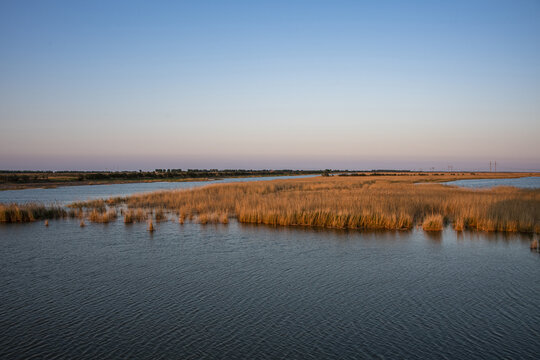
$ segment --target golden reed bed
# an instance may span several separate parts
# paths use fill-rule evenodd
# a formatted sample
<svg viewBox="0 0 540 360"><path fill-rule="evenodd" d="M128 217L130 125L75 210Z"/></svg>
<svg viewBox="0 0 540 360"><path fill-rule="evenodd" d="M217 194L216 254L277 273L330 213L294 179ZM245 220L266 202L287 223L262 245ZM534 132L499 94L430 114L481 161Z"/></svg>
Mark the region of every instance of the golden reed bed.
<svg viewBox="0 0 540 360"><path fill-rule="evenodd" d="M239 183L215 184L189 190L162 191L106 200L99 200L71 204L72 210L68 213L56 209L52 213L37 205L30 205L30 209L16 205L0 205L0 222L24 221L63 216L86 217L93 222L107 222L115 219L119 207L125 223L144 221L154 215L156 221L167 219L167 213L175 213L180 223L189 220L196 220L201 223L227 223L231 217L243 223L370 230L407 230L417 225L428 231L437 231L449 224L459 231L467 229L485 231L540 233L540 190L528 190L509 187L502 187L486 190L467 189L442 185L436 182L467 178L506 177L526 176L531 174L465 174L452 175L412 174L392 176L322 177Z"/></svg>
<svg viewBox="0 0 540 360"><path fill-rule="evenodd" d="M163 191L111 199L105 203L109 206L127 205L131 212L139 209L164 210L175 213L182 224L185 219L196 218L202 223L215 222L227 222L229 218L236 218L239 222L275 225L309 226L331 228L376 230L381 229L394 230L409 229L419 224L427 231L441 230L445 224L450 224L457 230L471 229L485 231L540 233L540 190L527 190L510 187L502 187L486 190L465 189L427 182L436 178L408 176L323 177L257 182L218 184L187 190ZM104 203L98 202L73 205L76 206L104 207ZM447 176L435 180L449 180ZM426 182L418 185L418 181Z"/></svg>
<svg viewBox="0 0 540 360"><path fill-rule="evenodd" d="M0 223L30 222L38 220L61 218L68 216L68 212L60 206L48 206L36 203L18 204L4 204L0 203Z"/></svg>

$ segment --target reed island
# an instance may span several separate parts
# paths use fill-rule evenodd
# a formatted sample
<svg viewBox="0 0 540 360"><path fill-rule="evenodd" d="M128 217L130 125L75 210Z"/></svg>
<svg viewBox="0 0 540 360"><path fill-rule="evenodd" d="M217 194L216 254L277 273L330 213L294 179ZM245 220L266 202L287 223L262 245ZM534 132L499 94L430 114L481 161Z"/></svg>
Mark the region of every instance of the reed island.
<svg viewBox="0 0 540 360"><path fill-rule="evenodd" d="M448 181L463 179L518 177L540 175L527 173L346 173L306 178L284 179L256 182L213 184L193 189L160 191L113 198L74 203L65 208L59 206L4 204L0 206L0 222L18 222L67 217L76 217L97 223L107 223L122 215L125 223L172 220L183 224L189 221L203 223L228 223L231 219L243 223L264 224L278 226L304 226L326 228L369 230L409 230L416 226L421 227L426 231L439 231L448 225L459 231L464 230L533 233L540 233L540 189L520 189L513 187L497 187L489 189L470 189L443 184Z"/></svg>

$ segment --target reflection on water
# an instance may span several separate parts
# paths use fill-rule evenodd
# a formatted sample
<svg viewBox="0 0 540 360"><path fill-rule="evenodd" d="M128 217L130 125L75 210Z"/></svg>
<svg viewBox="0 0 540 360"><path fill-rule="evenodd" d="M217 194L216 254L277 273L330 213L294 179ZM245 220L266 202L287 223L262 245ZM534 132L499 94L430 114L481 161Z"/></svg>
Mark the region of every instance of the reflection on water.
<svg viewBox="0 0 540 360"><path fill-rule="evenodd" d="M77 220L50 221L50 223L12 224L0 226L0 358L60 357L65 358L349 358L535 358L540 350L540 281L540 254L528 251L530 238L512 235L446 231L430 234L417 230L402 232L365 232L306 228L241 225L234 222L228 225L179 224L171 221L156 223L156 231L149 234L144 223L124 225L121 220L105 225L91 223L81 229Z"/></svg>

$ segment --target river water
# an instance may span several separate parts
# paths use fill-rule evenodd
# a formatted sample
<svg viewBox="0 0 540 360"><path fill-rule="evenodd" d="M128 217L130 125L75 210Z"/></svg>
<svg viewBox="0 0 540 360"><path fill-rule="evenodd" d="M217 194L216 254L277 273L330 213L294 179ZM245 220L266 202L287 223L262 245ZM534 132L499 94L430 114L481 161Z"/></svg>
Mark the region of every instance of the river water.
<svg viewBox="0 0 540 360"><path fill-rule="evenodd" d="M538 177L526 177L518 178L496 179L476 179L460 180L448 182L444 183L447 185L454 185L462 187L473 188L491 188L497 186L511 186L528 189L540 188L540 176Z"/></svg>
<svg viewBox="0 0 540 360"><path fill-rule="evenodd" d="M405 232L366 232L244 225L233 222L227 225L178 224L172 221L157 223L155 233L147 233L145 224L125 225L121 220L107 224L89 224L81 229L77 220L58 220L45 227L42 222L0 225L0 358L35 358L244 359L248 358L323 359L391 358L432 359L538 358L540 346L540 254L529 250L530 238L514 235L474 233L457 233L449 229L434 237L419 230Z"/></svg>
<svg viewBox="0 0 540 360"><path fill-rule="evenodd" d="M540 350L540 254L529 251L527 238L465 233L459 237L451 229L437 237L429 237L423 231L371 233L258 226L179 224L171 221L159 223L154 234L148 234L144 224L125 225L120 221L106 225L93 223L81 229L76 220L58 220L46 227L41 223L2 225L0 229L0 240L3 247L0 258L0 358L142 358L374 358L536 358Z"/></svg>

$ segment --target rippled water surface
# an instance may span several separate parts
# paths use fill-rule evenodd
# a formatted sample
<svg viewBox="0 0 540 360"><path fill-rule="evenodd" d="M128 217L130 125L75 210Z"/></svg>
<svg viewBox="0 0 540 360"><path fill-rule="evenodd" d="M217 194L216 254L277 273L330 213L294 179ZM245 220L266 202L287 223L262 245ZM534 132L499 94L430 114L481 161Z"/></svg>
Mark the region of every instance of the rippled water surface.
<svg viewBox="0 0 540 360"><path fill-rule="evenodd" d="M540 254L529 251L529 239L496 235L466 234L459 236L450 229L438 237L427 236L423 231L371 233L268 227L264 226L179 224L171 221L158 223L156 232L150 235L143 224L124 225L121 221L105 225L92 223L81 229L76 220L58 220L46 227L41 223L0 225L0 358L180 358L184 359L217 358L430 358L537 358L540 350Z"/></svg>
<svg viewBox="0 0 540 360"><path fill-rule="evenodd" d="M454 185L462 187L475 188L489 188L497 186L512 186L520 188L540 188L540 177L522 177L524 178L502 179L477 179L463 180L451 181L444 184L450 185Z"/></svg>

